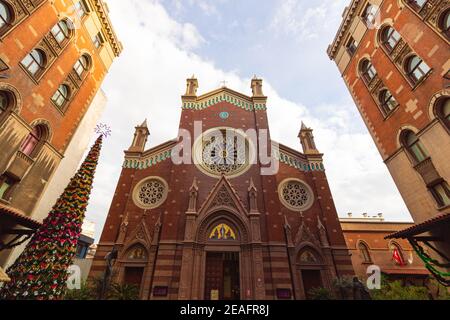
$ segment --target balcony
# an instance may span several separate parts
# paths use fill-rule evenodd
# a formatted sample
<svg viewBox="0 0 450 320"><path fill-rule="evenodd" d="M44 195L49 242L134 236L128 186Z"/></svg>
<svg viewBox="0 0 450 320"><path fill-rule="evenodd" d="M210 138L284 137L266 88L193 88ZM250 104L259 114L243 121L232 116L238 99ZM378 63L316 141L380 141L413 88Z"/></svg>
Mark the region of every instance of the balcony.
<svg viewBox="0 0 450 320"><path fill-rule="evenodd" d="M21 151L17 151L13 160L6 171L9 174L13 176L17 179L20 180L24 177L28 170L32 165L34 161L34 160L29 157L22 152Z"/></svg>
<svg viewBox="0 0 450 320"><path fill-rule="evenodd" d="M436 182L437 181L442 179L433 164L431 158L426 158L426 159L415 165L414 168L422 177L426 185L430 185Z"/></svg>

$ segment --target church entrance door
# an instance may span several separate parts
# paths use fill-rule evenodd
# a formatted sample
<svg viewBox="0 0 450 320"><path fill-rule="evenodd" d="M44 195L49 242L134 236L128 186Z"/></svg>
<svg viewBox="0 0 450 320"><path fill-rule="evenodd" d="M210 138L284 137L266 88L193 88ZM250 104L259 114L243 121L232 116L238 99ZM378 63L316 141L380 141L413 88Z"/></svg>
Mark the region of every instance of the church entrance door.
<svg viewBox="0 0 450 320"><path fill-rule="evenodd" d="M305 295L307 299L311 299L311 289L323 287L321 276L321 271L319 270L303 270L301 271L303 283Z"/></svg>
<svg viewBox="0 0 450 320"><path fill-rule="evenodd" d="M125 267L124 282L124 283L134 285L138 287L139 288L140 287L144 271L144 268L140 267Z"/></svg>
<svg viewBox="0 0 450 320"><path fill-rule="evenodd" d="M239 264L239 252L208 252L206 258L205 285L205 300L236 300L240 299L240 287Z"/></svg>

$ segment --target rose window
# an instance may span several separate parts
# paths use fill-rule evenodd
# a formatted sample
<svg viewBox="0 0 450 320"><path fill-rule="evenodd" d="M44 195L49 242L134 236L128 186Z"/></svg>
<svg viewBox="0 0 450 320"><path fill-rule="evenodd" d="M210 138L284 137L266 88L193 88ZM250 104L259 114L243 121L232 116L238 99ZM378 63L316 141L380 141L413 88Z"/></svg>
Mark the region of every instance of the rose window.
<svg viewBox="0 0 450 320"><path fill-rule="evenodd" d="M249 143L244 137L231 130L216 130L208 135L203 136L201 143L201 146L197 146L198 150L200 161L199 160L201 167L209 173L216 175L220 175L223 174L228 176L240 174L248 167L249 161Z"/></svg>
<svg viewBox="0 0 450 320"><path fill-rule="evenodd" d="M135 201L140 207L147 208L153 208L158 206L165 200L166 196L167 189L166 185L161 179L151 178L139 184L135 190L134 197Z"/></svg>
<svg viewBox="0 0 450 320"><path fill-rule="evenodd" d="M282 184L280 191L280 198L285 206L293 210L298 210L305 209L311 204L312 198L312 194L309 188L303 183L299 181L295 180L291 180Z"/></svg>

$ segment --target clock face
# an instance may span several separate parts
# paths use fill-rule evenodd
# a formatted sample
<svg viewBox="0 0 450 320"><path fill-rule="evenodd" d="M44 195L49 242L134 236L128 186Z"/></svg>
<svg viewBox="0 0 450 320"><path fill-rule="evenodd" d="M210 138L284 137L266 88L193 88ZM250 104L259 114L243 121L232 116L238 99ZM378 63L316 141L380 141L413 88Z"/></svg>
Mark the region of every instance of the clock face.
<svg viewBox="0 0 450 320"><path fill-rule="evenodd" d="M252 157L252 149L249 140L245 137L243 133L231 128L218 128L207 131L198 139L194 145L194 150L195 162L199 169L210 175L217 176L225 175L233 177L242 174L249 168L250 160Z"/></svg>

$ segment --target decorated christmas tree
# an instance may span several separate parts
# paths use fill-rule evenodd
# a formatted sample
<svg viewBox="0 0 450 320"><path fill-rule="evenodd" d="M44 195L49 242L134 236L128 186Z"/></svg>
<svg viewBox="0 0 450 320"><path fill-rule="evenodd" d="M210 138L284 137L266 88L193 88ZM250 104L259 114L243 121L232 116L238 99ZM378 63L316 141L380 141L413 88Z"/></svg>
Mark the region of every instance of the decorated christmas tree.
<svg viewBox="0 0 450 320"><path fill-rule="evenodd" d="M75 254L92 186L94 174L96 169L104 133L100 134L84 161L59 198L40 228L35 233L22 253L15 262L7 271L11 281L0 290L0 299L22 299L45 300L59 299L64 295L67 286L68 270Z"/></svg>

